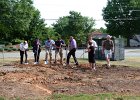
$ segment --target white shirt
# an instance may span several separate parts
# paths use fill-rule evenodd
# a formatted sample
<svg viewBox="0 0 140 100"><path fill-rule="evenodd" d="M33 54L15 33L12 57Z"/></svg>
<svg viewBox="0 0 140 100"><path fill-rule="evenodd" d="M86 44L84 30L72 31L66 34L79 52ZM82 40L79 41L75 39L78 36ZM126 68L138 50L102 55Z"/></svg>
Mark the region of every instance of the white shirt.
<svg viewBox="0 0 140 100"><path fill-rule="evenodd" d="M25 45L24 43L24 48L25 50L28 49L28 43L26 43Z"/></svg>
<svg viewBox="0 0 140 100"><path fill-rule="evenodd" d="M28 49L28 43L24 44L25 43L20 43L20 50L22 51L26 51L24 50Z"/></svg>
<svg viewBox="0 0 140 100"><path fill-rule="evenodd" d="M94 46L96 49L98 47L96 42L93 40L91 40L92 44L91 46ZM89 43L88 46L89 48Z"/></svg>

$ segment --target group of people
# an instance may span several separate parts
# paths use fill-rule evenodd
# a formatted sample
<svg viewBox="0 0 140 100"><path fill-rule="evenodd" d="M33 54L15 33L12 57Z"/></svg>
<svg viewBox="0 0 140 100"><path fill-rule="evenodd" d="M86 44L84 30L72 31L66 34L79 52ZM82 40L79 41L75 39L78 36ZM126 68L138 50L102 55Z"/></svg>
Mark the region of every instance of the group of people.
<svg viewBox="0 0 140 100"><path fill-rule="evenodd" d="M48 58L50 62L51 65L52 57L52 51L54 47L55 49L55 58L54 63L57 63L57 56L59 53L60 57L60 63L63 64L63 48L66 46L63 40L59 38L58 39L57 41L51 40L53 39L48 38L45 42L45 49L46 53L45 60L45 64L48 64Z"/></svg>
<svg viewBox="0 0 140 100"><path fill-rule="evenodd" d="M60 38L59 38L55 41L50 38L48 38L45 42L45 49L46 53L45 56L45 60L44 64L51 64L52 62L52 51L55 47L55 54L54 63L57 63L58 57L57 57L59 53L60 59L60 64L63 64L63 49L66 45L64 41ZM90 67L92 70L96 70L95 52L95 51L97 47L98 47L96 42L94 41L92 37L90 37L87 44L87 48L85 52L88 52L88 59ZM112 56L113 51L114 53L114 44L112 40L111 41L111 36L109 35L108 34L105 41L103 41L102 46L102 54L105 54L106 59L107 63L107 68L111 67L110 66L110 59ZM67 54L66 61L66 66L69 66L70 58L72 55L75 62L75 65L79 65L78 61L76 57L75 53L77 49L77 43L73 36L70 36L68 48L69 48L69 53ZM39 63L39 59L41 50L41 44L39 39L36 39L33 43L34 62L34 64L38 64ZM20 63L23 64L23 58L25 52L25 64L28 64L27 59L27 55L28 45L27 41L24 41L24 42L20 44Z"/></svg>
<svg viewBox="0 0 140 100"><path fill-rule="evenodd" d="M64 41L65 40L63 40L59 38L55 41L50 38L48 38L45 42L45 49L46 53L45 56L45 60L44 64L48 64L49 62L51 65L52 57L52 51L55 47L55 56L54 63L57 63L58 57L57 57L59 53L60 59L60 64L63 64L63 50L66 45ZM75 54L77 48L77 44L75 39L71 36L70 37L69 49L70 51L67 56L66 64L69 65L69 61L71 56L72 55L77 66L78 64L78 62L76 57ZM33 46L34 60L34 64L39 64L39 60L41 49L41 44L39 39L35 39L34 43L33 41L33 45L32 48ZM25 64L29 64L27 62L27 55L28 45L27 41L24 41L24 42L20 44L20 63L23 64L23 60L24 54L25 52Z"/></svg>
<svg viewBox="0 0 140 100"><path fill-rule="evenodd" d="M114 44L112 39L111 41L112 36L108 35L107 34L106 40L102 41L102 54L104 54L107 62L107 68L111 67L110 66L110 59L112 58L112 54L114 51ZM88 45L86 53L87 51L88 53L88 62L89 60L90 67L92 70L96 70L95 54L95 51L97 47L97 43L94 41L92 37L90 37L88 41Z"/></svg>

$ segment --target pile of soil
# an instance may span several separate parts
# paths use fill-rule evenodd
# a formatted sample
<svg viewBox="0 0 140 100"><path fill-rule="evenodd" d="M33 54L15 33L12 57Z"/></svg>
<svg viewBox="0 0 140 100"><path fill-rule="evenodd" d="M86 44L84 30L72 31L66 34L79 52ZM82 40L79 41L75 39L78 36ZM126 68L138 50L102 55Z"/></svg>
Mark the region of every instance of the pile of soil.
<svg viewBox="0 0 140 100"><path fill-rule="evenodd" d="M61 93L66 94L77 94L81 93L85 94L106 93L113 93L129 95L140 95L140 68L136 68L124 66L120 66L112 65L110 69L106 69L106 65L103 65L97 64L97 70L95 71L91 71L91 70L88 66L88 64L80 64L79 66L75 66L71 65L71 67L67 67L59 64L46 65L41 62L40 64L36 65L31 64L25 65L18 64L18 62L14 62L13 64L6 65L2 67L0 67L0 96L5 97L11 99L15 98L26 99L43 99L50 95L55 94Z"/></svg>

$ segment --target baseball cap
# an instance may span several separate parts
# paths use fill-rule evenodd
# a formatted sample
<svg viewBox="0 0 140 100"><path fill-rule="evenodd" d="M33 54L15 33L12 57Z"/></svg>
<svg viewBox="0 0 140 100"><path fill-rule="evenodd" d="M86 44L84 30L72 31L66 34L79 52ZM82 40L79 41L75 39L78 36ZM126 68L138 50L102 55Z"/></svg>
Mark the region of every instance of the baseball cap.
<svg viewBox="0 0 140 100"><path fill-rule="evenodd" d="M112 38L112 36L111 35L107 35L107 38Z"/></svg>

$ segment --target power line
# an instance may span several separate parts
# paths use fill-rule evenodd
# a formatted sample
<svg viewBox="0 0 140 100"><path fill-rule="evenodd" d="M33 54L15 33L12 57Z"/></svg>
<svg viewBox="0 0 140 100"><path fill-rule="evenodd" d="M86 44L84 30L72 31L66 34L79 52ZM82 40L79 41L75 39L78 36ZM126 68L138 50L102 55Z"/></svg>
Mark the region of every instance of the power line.
<svg viewBox="0 0 140 100"><path fill-rule="evenodd" d="M102 21L102 20L139 20L140 19L140 17L131 17L131 16L129 18L109 18L109 19L93 19L94 21ZM43 18L41 18L48 21L58 21L59 19L58 18L47 18L47 19ZM7 19L7 18L0 18L1 21L10 21L10 20L13 20L13 18L10 19ZM140 11L140 10L131 10L131 14L133 11ZM78 19L78 18L75 18L75 19L71 19L71 21L73 20L73 21L75 21L75 19ZM14 21L16 21L16 19ZM80 18L79 18L80 19Z"/></svg>
<svg viewBox="0 0 140 100"><path fill-rule="evenodd" d="M135 17L131 18L120 18L108 19L93 19L96 21L109 20L138 20L140 17ZM60 19L44 19L47 20L56 20L56 21Z"/></svg>

